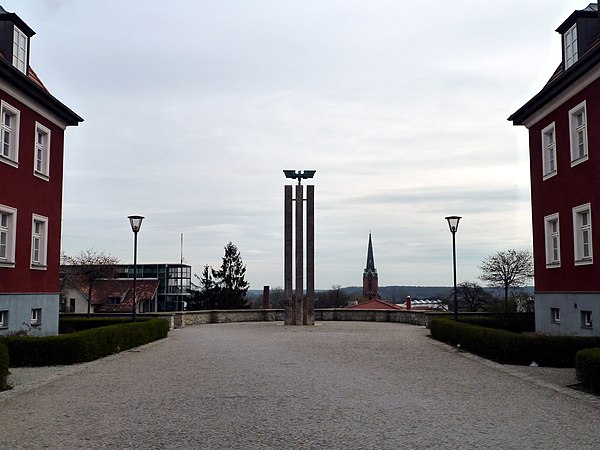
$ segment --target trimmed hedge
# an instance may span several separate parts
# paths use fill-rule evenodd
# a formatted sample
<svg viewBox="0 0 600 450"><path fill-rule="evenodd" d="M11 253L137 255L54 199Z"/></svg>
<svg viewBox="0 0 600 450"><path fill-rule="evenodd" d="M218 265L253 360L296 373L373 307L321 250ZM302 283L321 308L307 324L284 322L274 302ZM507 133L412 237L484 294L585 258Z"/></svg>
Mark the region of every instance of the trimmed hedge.
<svg viewBox="0 0 600 450"><path fill-rule="evenodd" d="M590 348L577 352L576 357L576 370L577 378L587 387L596 392L600 392L600 348Z"/></svg>
<svg viewBox="0 0 600 450"><path fill-rule="evenodd" d="M510 331L488 328L443 318L431 320L430 329L433 338L455 346L459 344L462 349L494 361L505 364L528 365L534 361L541 366L552 367L575 367L575 356L579 350L596 347L600 347L600 337L553 336L515 333Z"/></svg>
<svg viewBox="0 0 600 450"><path fill-rule="evenodd" d="M66 334L90 329L102 327L110 325L128 323L132 320L128 318L65 318L61 317L59 320L59 334ZM141 318L137 320L141 322L149 320L150 319Z"/></svg>
<svg viewBox="0 0 600 450"><path fill-rule="evenodd" d="M7 378L9 374L9 353L7 347L0 342L0 391L7 389L9 387L7 383Z"/></svg>
<svg viewBox="0 0 600 450"><path fill-rule="evenodd" d="M514 314L503 314L484 317L472 317L464 316L459 319L462 322L489 328L500 329L519 333L526 332L535 332L535 317L533 313L518 313Z"/></svg>
<svg viewBox="0 0 600 450"><path fill-rule="evenodd" d="M169 330L169 323L163 319L151 319L151 320L110 325L63 335L42 337L16 336L5 337L1 340L8 348L11 367L61 365L91 361L112 354L135 347L166 337Z"/></svg>

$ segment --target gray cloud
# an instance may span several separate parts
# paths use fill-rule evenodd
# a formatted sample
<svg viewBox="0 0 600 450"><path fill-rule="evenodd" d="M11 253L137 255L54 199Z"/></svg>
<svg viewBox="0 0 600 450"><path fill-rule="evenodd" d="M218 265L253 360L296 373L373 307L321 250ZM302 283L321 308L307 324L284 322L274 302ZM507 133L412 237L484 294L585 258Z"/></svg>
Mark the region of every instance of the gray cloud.
<svg viewBox="0 0 600 450"><path fill-rule="evenodd" d="M278 2L263 0L236 2L182 0L166 6L154 1L44 1L5 1L4 8L18 13L37 33L31 43L31 63L50 91L86 119L82 126L66 131L63 249L70 254L91 247L107 251L127 261L131 259L131 235L125 216L135 212L147 216L140 235L140 261L179 261L181 232L185 235L184 257L199 273L204 264L219 265L225 243L232 240L241 250L253 288L282 285L282 169L316 169L317 221L317 287L360 284L369 230L373 232L376 261L383 284L450 284L449 235L444 215L464 215L459 234L460 279L475 279L481 259L498 249L531 247L526 129L513 128L505 118L542 87L560 59L560 47L553 30L576 7L559 1L497 2L483 8L471 1L417 3L328 1Z"/></svg>

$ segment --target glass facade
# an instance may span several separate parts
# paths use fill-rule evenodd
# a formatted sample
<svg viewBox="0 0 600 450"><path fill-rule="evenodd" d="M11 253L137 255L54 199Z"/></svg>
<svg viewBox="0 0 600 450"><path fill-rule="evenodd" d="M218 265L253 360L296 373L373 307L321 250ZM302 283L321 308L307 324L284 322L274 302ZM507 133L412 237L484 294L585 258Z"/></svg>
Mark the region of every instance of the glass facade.
<svg viewBox="0 0 600 450"><path fill-rule="evenodd" d="M159 280L158 297L158 312L169 311L183 311L185 304L191 295L190 293L192 272L191 266L184 264L137 264L137 279L147 278ZM132 265L117 265L115 271L115 278L133 278L134 274L134 266Z"/></svg>

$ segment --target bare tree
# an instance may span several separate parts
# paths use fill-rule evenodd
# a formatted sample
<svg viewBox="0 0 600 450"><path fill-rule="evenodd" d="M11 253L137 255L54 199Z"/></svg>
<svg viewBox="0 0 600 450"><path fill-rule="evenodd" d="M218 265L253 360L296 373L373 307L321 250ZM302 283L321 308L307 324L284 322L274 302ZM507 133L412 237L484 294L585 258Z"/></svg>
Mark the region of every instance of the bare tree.
<svg viewBox="0 0 600 450"><path fill-rule="evenodd" d="M463 304L467 307L469 311L474 312L480 311L488 301L489 295L485 291L482 286L474 282L463 282L457 285L458 296L462 301Z"/></svg>
<svg viewBox="0 0 600 450"><path fill-rule="evenodd" d="M277 286L270 290L270 300L271 308L282 309L284 308L285 294L284 290L281 286Z"/></svg>
<svg viewBox="0 0 600 450"><path fill-rule="evenodd" d="M479 279L486 282L491 286L504 288L505 311L508 312L508 292L510 287L517 287L524 286L527 282L533 278L533 257L531 252L511 249L506 251L500 251L495 254L488 257L482 261L481 268L483 272Z"/></svg>
<svg viewBox="0 0 600 450"><path fill-rule="evenodd" d="M331 289L319 296L318 303L318 307L325 308L336 308L345 307L348 305L349 297L346 293L342 291L341 285L332 285Z"/></svg>
<svg viewBox="0 0 600 450"><path fill-rule="evenodd" d="M119 263L119 259L107 253L95 251L94 249L86 249L74 256L70 256L63 254L61 258L63 266L65 266L67 278L71 277L82 285L88 286L88 294L87 317L89 318L91 314L92 288L95 281L104 278L110 278L114 277L114 266Z"/></svg>

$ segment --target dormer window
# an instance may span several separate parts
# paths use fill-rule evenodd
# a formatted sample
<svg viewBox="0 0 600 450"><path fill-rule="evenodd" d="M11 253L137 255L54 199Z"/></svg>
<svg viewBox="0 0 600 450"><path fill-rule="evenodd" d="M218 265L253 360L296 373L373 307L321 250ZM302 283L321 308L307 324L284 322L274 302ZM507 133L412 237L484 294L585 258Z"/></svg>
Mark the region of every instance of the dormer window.
<svg viewBox="0 0 600 450"><path fill-rule="evenodd" d="M563 41L564 45L564 53L565 69L567 69L575 63L578 59L577 34L577 26L575 23L569 30L564 33Z"/></svg>
<svg viewBox="0 0 600 450"><path fill-rule="evenodd" d="M27 74L27 43L28 37L20 30L14 25L13 44L13 65L20 71L25 74Z"/></svg>

